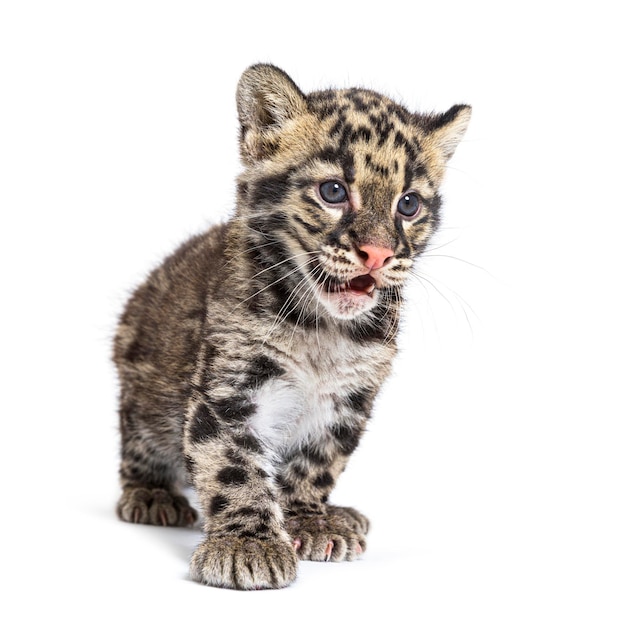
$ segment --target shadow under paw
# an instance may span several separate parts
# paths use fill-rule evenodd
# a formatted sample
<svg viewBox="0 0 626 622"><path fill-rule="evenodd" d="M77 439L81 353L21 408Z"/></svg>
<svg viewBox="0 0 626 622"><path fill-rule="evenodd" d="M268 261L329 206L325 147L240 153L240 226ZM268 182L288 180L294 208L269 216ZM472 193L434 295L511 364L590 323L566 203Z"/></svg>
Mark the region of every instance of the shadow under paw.
<svg viewBox="0 0 626 622"><path fill-rule="evenodd" d="M209 536L197 548L191 560L190 573L192 579L212 586L242 590L272 589L285 587L295 580L297 567L297 558L293 548L288 541L277 539L267 539L227 536Z"/></svg>
<svg viewBox="0 0 626 622"><path fill-rule="evenodd" d="M131 523L148 524L162 526L190 526L194 524L198 517L197 513L190 505L188 501L184 496L171 493L164 489L156 488L152 489L139 487L126 487L117 506L118 516L123 520Z"/></svg>

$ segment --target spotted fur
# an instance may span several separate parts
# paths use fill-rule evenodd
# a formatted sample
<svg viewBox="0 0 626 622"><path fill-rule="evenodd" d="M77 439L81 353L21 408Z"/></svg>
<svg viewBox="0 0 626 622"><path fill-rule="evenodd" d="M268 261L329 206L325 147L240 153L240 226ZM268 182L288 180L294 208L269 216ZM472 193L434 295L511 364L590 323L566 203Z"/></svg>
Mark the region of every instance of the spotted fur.
<svg viewBox="0 0 626 622"><path fill-rule="evenodd" d="M270 65L255 65L242 74L237 93L241 157L245 168L238 179L236 212L230 220L186 242L147 278L130 299L120 322L113 351L121 383L120 413L122 445L120 518L130 522L191 526L197 514L178 489L187 480L197 491L206 538L191 558L191 576L202 583L239 589L284 587L295 579L298 559L342 561L357 558L365 549L368 520L357 511L328 504L329 495L363 433L376 396L389 371L395 350L403 287L417 256L425 249L440 219L438 189L446 166L469 121L470 107L456 105L444 114L415 115L382 95L363 89L329 90L305 95L284 72Z"/></svg>

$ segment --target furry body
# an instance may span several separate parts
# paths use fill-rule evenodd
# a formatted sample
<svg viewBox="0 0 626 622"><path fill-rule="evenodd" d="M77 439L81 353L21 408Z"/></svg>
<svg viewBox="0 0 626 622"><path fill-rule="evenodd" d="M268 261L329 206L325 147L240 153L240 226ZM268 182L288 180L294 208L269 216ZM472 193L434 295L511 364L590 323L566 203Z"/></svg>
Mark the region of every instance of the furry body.
<svg viewBox="0 0 626 622"><path fill-rule="evenodd" d="M170 525L190 525L197 515L179 491L180 482L190 481L199 495L206 537L191 559L191 577L208 584L239 589L284 587L295 579L298 559L342 561L356 558L365 550L368 521L359 511L328 505L328 496L365 428L376 395L389 372L394 354L403 286L416 257L424 250L439 221L439 186L445 167L469 120L469 107L457 105L442 115L415 115L375 92L358 89L303 94L287 75L271 65L255 65L243 73L237 92L243 172L238 179L237 209L231 220L189 240L155 270L131 298L119 323L114 355L121 382L120 412L122 445L120 517L126 521Z"/></svg>

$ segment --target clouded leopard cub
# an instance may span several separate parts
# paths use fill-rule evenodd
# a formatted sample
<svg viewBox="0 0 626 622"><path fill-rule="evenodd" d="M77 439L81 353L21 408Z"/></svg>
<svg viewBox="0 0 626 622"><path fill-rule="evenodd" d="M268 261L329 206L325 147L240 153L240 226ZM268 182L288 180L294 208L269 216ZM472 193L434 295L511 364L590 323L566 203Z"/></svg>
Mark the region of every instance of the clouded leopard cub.
<svg viewBox="0 0 626 622"><path fill-rule="evenodd" d="M241 156L245 168L238 179L236 212L231 220L187 241L147 278L130 299L120 322L113 352L121 382L122 494L117 513L125 521L163 525L191 525L198 517L177 486L186 479L194 485L202 511L206 537L191 557L191 577L206 584L241 589L284 587L296 579L297 560L353 560L365 550L368 520L354 509L328 504L329 493L357 445L394 355L403 288L417 256L424 250L439 221L440 198L437 191L447 163L470 121L470 107L458 105L439 115L416 115L375 92L360 89L332 90L303 94L285 73L271 65L256 65L243 72L237 89Z"/></svg>

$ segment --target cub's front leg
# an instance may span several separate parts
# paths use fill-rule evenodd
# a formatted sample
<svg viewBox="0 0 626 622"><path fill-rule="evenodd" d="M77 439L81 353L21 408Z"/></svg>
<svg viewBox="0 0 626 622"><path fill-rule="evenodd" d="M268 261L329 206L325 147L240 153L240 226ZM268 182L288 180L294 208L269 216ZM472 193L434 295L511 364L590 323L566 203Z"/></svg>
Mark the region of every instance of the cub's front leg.
<svg viewBox="0 0 626 622"><path fill-rule="evenodd" d="M207 536L193 554L190 571L192 578L208 585L244 590L285 587L296 578L297 556L291 539L283 527L284 519L273 478L273 466L256 437L247 432L245 423L251 404L244 399L210 400L203 396L191 405L187 423L185 449L194 483L205 519L204 529Z"/></svg>
<svg viewBox="0 0 626 622"><path fill-rule="evenodd" d="M366 535L369 528L369 520L355 509L327 504L329 494L344 468L351 452L355 448L362 431L364 421L354 420L352 424L331 426L324 435L290 455L284 464L278 478L281 502L286 514L285 526L293 541L299 558L304 560L323 561L351 561L360 556L366 549Z"/></svg>

